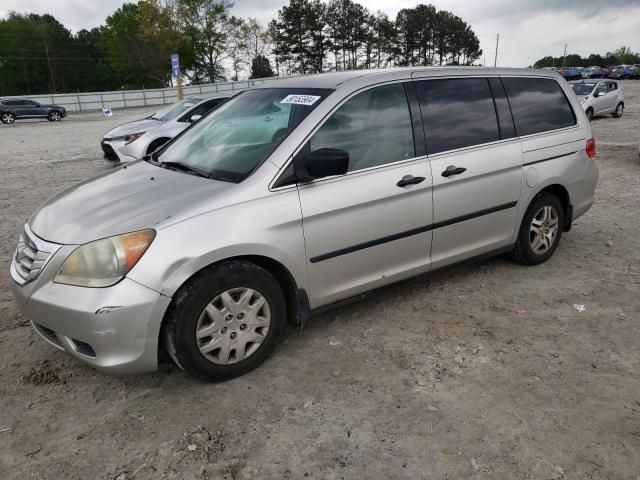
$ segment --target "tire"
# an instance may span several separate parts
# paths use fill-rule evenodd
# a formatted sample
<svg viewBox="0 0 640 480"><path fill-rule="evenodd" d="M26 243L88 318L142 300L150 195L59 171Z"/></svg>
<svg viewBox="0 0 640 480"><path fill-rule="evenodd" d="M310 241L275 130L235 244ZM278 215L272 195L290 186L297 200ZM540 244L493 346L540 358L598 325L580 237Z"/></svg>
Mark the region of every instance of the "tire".
<svg viewBox="0 0 640 480"><path fill-rule="evenodd" d="M176 364L187 373L203 381L214 382L226 381L244 374L258 367L274 349L278 335L284 326L286 319L286 307L285 298L279 283L268 271L248 261L227 261L208 268L193 278L178 291L168 311L163 330L164 343L167 351ZM245 308L242 301L249 296ZM196 332L200 332L200 339L196 338ZM239 353L242 347L245 353Z"/></svg>
<svg viewBox="0 0 640 480"><path fill-rule="evenodd" d="M594 113L592 108L590 107L589 107L586 112L585 112L589 122L591 122L593 118Z"/></svg>
<svg viewBox="0 0 640 480"><path fill-rule="evenodd" d="M0 117L0 119L3 123L8 124L12 124L14 123L16 118L14 114L9 112L4 112Z"/></svg>
<svg viewBox="0 0 640 480"><path fill-rule="evenodd" d="M564 224L564 209L562 204L556 196L547 192L542 192L535 197L525 212L515 246L510 255L513 260L524 265L536 265L544 262L552 256L558 245L561 237ZM543 238L544 242L538 243L539 238ZM543 227L547 233L542 232Z"/></svg>
<svg viewBox="0 0 640 480"><path fill-rule="evenodd" d="M616 107L615 111L612 113L612 117L615 118L619 118L623 115L624 109L624 105L621 101Z"/></svg>
<svg viewBox="0 0 640 480"><path fill-rule="evenodd" d="M60 121L62 118L62 116L60 112L54 110L54 111L49 112L47 119L51 122Z"/></svg>
<svg viewBox="0 0 640 480"><path fill-rule="evenodd" d="M146 152L147 155L152 153L162 146L170 140L170 138L159 138L154 140L149 144L149 145Z"/></svg>

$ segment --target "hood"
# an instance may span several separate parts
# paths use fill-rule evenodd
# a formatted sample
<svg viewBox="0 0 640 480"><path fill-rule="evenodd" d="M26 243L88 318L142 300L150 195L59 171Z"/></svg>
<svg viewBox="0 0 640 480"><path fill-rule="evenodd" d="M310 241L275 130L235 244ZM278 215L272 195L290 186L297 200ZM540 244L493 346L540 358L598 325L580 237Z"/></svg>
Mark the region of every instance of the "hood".
<svg viewBox="0 0 640 480"><path fill-rule="evenodd" d="M165 221L174 221L191 216L197 207L237 185L232 183L217 181L162 168L140 161L116 169L79 184L47 201L30 218L29 225L34 233L47 241L63 244L80 244L115 235L148 228L155 228Z"/></svg>
<svg viewBox="0 0 640 480"><path fill-rule="evenodd" d="M146 132L154 129L164 124L164 122L162 121L145 118L124 124L113 129L112 129L103 136L108 138L117 137L142 132Z"/></svg>

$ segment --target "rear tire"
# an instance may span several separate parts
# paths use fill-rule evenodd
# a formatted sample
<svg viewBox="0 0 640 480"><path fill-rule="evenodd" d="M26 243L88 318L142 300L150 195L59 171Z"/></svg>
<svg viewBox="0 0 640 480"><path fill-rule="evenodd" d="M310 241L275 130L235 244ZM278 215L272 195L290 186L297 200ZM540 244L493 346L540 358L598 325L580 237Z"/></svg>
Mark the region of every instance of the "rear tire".
<svg viewBox="0 0 640 480"><path fill-rule="evenodd" d="M224 262L206 269L188 282L177 292L168 311L163 331L164 342L168 353L177 365L187 373L204 381L215 382L225 381L242 375L258 367L274 349L277 337L286 322L286 306L284 294L275 278L266 270L250 262L237 260Z"/></svg>
<svg viewBox="0 0 640 480"><path fill-rule="evenodd" d="M1 115L0 119L3 123L8 124L13 124L15 121L15 117L14 113L6 112Z"/></svg>
<svg viewBox="0 0 640 480"><path fill-rule="evenodd" d="M624 105L621 101L616 107L616 109L612 115L613 118L619 118L623 115L624 109Z"/></svg>
<svg viewBox="0 0 640 480"><path fill-rule="evenodd" d="M524 215L516 243L510 255L511 259L524 265L536 265L544 262L552 256L559 244L564 224L564 209L562 204L556 196L547 192L541 192L532 201Z"/></svg>

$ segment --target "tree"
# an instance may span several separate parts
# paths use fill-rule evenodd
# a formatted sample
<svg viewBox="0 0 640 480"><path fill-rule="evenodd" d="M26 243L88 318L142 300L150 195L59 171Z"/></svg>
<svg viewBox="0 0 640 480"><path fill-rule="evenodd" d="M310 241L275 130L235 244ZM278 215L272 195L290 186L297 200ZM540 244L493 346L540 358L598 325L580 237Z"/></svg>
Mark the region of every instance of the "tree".
<svg viewBox="0 0 640 480"><path fill-rule="evenodd" d="M272 77L275 76L268 58L264 56L259 54L252 59L251 68L251 73L250 78L252 79Z"/></svg>
<svg viewBox="0 0 640 480"><path fill-rule="evenodd" d="M191 70L188 74L193 83L205 83L226 79L224 62L229 56L227 50L230 44L232 34L237 25L237 18L228 16L232 4L225 0L177 0L178 10L178 19L180 27L184 33L185 39L193 46L193 59Z"/></svg>

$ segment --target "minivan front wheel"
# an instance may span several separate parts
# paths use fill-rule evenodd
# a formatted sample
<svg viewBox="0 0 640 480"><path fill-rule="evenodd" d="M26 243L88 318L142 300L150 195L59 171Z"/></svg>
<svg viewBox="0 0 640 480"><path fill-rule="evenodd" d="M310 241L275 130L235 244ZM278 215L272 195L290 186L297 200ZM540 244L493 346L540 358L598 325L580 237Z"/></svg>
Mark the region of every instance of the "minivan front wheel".
<svg viewBox="0 0 640 480"><path fill-rule="evenodd" d="M512 258L519 263L526 265L536 265L542 263L552 256L556 249L560 240L564 223L564 212L562 204L556 196L547 192L543 192L534 198L525 213L514 249L511 254Z"/></svg>
<svg viewBox="0 0 640 480"><path fill-rule="evenodd" d="M623 115L624 109L624 105L621 101L616 107L616 108L613 114L612 115L613 118L619 118Z"/></svg>
<svg viewBox="0 0 640 480"><path fill-rule="evenodd" d="M189 374L206 381L225 381L247 373L261 364L273 350L278 334L285 324L286 308L284 295L277 280L266 270L250 262L239 260L224 262L209 268L183 286L175 296L166 318L163 332L166 349L177 365Z"/></svg>

